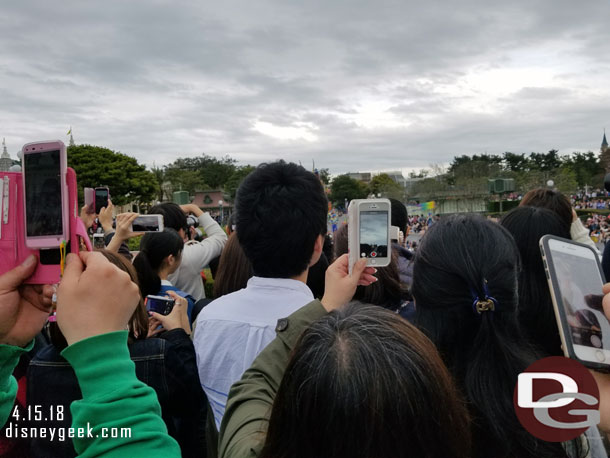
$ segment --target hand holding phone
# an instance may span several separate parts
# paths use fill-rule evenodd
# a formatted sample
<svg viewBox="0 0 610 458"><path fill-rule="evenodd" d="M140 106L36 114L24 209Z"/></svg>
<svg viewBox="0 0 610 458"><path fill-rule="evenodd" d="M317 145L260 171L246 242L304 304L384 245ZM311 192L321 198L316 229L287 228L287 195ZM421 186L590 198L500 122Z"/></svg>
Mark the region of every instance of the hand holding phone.
<svg viewBox="0 0 610 458"><path fill-rule="evenodd" d="M173 309L175 304L175 300L167 297L152 295L147 295L145 302L147 311L154 312L165 316L171 313Z"/></svg>

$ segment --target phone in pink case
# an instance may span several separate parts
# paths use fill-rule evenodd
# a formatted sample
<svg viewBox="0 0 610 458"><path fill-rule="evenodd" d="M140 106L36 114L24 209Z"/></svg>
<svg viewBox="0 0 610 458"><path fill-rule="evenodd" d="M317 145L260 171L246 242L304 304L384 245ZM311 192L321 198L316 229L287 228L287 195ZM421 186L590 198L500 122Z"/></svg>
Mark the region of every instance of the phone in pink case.
<svg viewBox="0 0 610 458"><path fill-rule="evenodd" d="M23 146L22 155L23 203L26 230L25 241L27 248L38 249L58 248L63 240L67 240L69 235L69 222L68 199L66 181L67 157L65 145L60 140L29 143Z"/></svg>
<svg viewBox="0 0 610 458"><path fill-rule="evenodd" d="M94 214L95 212L95 189L86 187L84 189L84 204L87 208L86 207L86 212L89 214Z"/></svg>
<svg viewBox="0 0 610 458"><path fill-rule="evenodd" d="M60 264L61 257L59 247L47 249L31 249L26 243L26 224L24 198L24 190L22 173L8 172L0 172L0 275L20 264L32 253L40 259L35 273L25 281L30 284L54 284L60 282ZM64 180L61 185L66 196L68 205L65 214L67 220L68 252L78 253L82 241L87 249L91 252L91 245L83 223L77 215L78 206L76 180L76 175L73 169L67 167Z"/></svg>

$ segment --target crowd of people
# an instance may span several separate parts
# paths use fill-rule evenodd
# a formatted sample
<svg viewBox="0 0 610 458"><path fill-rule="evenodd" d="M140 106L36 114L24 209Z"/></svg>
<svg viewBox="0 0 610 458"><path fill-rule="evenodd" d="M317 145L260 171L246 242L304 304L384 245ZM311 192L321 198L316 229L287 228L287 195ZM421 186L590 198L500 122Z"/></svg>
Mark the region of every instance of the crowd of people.
<svg viewBox="0 0 610 458"><path fill-rule="evenodd" d="M126 241L141 234L130 231L136 213L117 214L114 229L111 203L97 215L82 214L83 223L90 228L97 217L105 235L105 249L69 255L60 285L25 285L38 261L34 256L0 277L0 424L4 424L1 456L62 457L291 457L578 458L607 456L594 429L569 442L546 442L526 432L515 415L513 397L518 375L539 358L563 354L538 242L543 235L550 234L595 246L589 231L577 217L569 198L551 189L533 189L498 222L471 213L440 217L409 216L404 204L392 198L392 224L405 236L411 230L425 232L416 250L402 237L393 241L390 266L376 269L359 260L349 275L346 224L328 237L328 202L319 178L298 165L281 161L258 166L238 187L234 214L226 230L195 205L158 204L149 213L163 215L165 231L143 234L137 254L130 251ZM92 429L89 435L58 439L10 434L18 417L18 428ZM610 375L596 374L602 392L600 430L610 433ZM173 308L166 314L147 312L145 300L149 295L173 298ZM214 297L205 297L201 271L214 265ZM194 241L189 219L195 219L206 237ZM104 437L103 431L129 429L130 437ZM610 317L610 283L602 302ZM27 413L33 409L44 412L44 422ZM480 308L493 298L494 307ZM598 254L610 264L610 255Z"/></svg>

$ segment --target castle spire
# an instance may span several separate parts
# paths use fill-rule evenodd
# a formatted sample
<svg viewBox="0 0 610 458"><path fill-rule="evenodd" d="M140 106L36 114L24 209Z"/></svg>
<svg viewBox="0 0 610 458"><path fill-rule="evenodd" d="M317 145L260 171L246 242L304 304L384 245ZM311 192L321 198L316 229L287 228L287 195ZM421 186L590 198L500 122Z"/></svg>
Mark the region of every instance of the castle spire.
<svg viewBox="0 0 610 458"><path fill-rule="evenodd" d="M0 171L8 171L10 167L11 167L13 163L7 150L5 139L3 137L3 143L2 141L3 149L2 153L0 156Z"/></svg>
<svg viewBox="0 0 610 458"><path fill-rule="evenodd" d="M608 148L608 143L606 137L605 129L604 128L604 133L603 140L601 146L602 151Z"/></svg>

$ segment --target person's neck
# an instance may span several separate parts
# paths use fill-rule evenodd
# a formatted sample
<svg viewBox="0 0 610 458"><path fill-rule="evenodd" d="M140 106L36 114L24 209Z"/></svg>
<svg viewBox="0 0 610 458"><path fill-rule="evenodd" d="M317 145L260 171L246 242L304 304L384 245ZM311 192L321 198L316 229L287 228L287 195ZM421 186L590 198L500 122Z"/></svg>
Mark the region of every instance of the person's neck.
<svg viewBox="0 0 610 458"><path fill-rule="evenodd" d="M310 269L307 269L299 275L298 276L290 277L291 279L299 281L306 284L307 282L308 274L308 270Z"/></svg>
<svg viewBox="0 0 610 458"><path fill-rule="evenodd" d="M162 280L167 280L169 275L169 270L167 269L161 269L158 273L159 278Z"/></svg>

